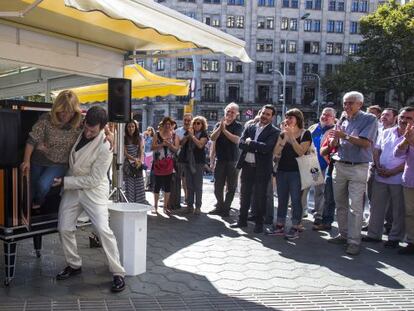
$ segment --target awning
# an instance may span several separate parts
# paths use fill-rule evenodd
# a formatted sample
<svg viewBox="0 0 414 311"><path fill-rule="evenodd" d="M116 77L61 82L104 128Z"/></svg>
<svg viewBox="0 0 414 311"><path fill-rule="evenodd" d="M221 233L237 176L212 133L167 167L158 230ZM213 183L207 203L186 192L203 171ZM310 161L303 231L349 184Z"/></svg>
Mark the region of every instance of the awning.
<svg viewBox="0 0 414 311"><path fill-rule="evenodd" d="M188 95L189 89L189 81L185 80L172 79L156 75L136 64L134 65L124 67L124 77L132 80L132 98L138 98L173 95L180 96L184 96ZM89 86L72 89L78 96L82 103L100 101L106 101L108 92L107 83Z"/></svg>
<svg viewBox="0 0 414 311"><path fill-rule="evenodd" d="M0 20L6 20L38 30L45 31L87 42L125 51L173 51L190 49L189 54L200 52L192 49L197 49L206 52L223 53L231 57L236 57L245 62L251 61L245 50L245 42L221 31L150 0L43 0L23 17L13 17L11 12L21 11L39 0L14 0L12 1L0 1Z"/></svg>

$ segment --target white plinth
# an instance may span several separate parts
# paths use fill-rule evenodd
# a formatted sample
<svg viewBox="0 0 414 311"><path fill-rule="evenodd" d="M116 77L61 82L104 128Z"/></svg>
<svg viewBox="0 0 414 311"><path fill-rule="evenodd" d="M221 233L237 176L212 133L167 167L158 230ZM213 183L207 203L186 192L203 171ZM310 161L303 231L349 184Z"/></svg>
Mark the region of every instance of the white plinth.
<svg viewBox="0 0 414 311"><path fill-rule="evenodd" d="M109 205L110 220L109 223L117 240L121 262L126 271L126 275L133 276L141 274L146 272L146 257L147 235L147 213L151 208L151 206L137 203L114 203Z"/></svg>

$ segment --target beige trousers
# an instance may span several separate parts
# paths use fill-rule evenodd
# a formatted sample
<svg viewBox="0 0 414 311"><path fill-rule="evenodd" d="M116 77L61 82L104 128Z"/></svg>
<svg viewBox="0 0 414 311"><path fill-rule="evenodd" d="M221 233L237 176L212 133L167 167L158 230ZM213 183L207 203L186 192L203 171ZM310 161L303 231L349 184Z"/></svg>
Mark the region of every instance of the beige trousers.
<svg viewBox="0 0 414 311"><path fill-rule="evenodd" d="M364 197L367 183L368 171L368 163L353 165L337 162L336 161L332 175L333 181L334 198L337 210L337 219L339 232L342 237L347 238L349 244L355 244L359 245L361 241L361 234L363 215Z"/></svg>
<svg viewBox="0 0 414 311"><path fill-rule="evenodd" d="M75 233L77 219L83 210L88 215L92 223L96 229L108 261L110 273L117 275L125 276L125 271L120 262L120 258L116 239L112 231L109 226L108 215L108 208L106 204L97 204L86 198L79 199L76 191L70 191L70 194L65 193L62 199L59 211L59 223L58 228L66 261L73 268L78 268L82 266L82 260L78 253Z"/></svg>

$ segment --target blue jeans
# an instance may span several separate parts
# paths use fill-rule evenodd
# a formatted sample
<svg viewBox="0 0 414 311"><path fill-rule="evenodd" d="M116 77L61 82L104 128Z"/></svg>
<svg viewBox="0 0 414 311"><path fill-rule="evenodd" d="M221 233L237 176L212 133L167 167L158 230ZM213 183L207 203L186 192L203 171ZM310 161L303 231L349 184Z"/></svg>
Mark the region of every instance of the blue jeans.
<svg viewBox="0 0 414 311"><path fill-rule="evenodd" d="M285 224L287 213L289 199L289 195L291 197L292 207L292 225L300 225L302 218L302 207L301 196L302 192L301 187L300 175L299 171L282 171L278 170L276 174L276 178L278 195L277 222L279 224Z"/></svg>
<svg viewBox="0 0 414 311"><path fill-rule="evenodd" d="M33 164L31 164L31 175L32 195L34 204L42 204L54 181L54 178L63 177L66 173L68 166L64 165L44 166Z"/></svg>
<svg viewBox="0 0 414 311"><path fill-rule="evenodd" d="M324 205L322 217L322 223L325 224L332 224L334 220L335 210L336 207L335 204L333 189L332 173L332 169L330 167L326 172L325 180L324 197Z"/></svg>

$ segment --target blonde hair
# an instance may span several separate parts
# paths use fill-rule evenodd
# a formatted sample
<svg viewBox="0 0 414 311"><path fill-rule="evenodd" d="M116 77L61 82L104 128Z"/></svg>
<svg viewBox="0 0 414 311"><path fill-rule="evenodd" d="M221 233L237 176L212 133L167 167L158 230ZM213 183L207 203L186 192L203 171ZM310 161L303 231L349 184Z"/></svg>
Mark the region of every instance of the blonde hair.
<svg viewBox="0 0 414 311"><path fill-rule="evenodd" d="M82 119L82 115L80 107L80 103L78 97L73 91L69 90L64 90L59 93L55 100L50 113L51 117L52 124L59 126L62 125L58 117L58 112L71 112L76 113L69 122L72 128L77 128L80 124Z"/></svg>
<svg viewBox="0 0 414 311"><path fill-rule="evenodd" d="M207 131L207 129L208 127L206 118L202 116L195 116L192 120L191 126L193 127L194 123L196 122L200 122L202 126L201 129L201 131Z"/></svg>

